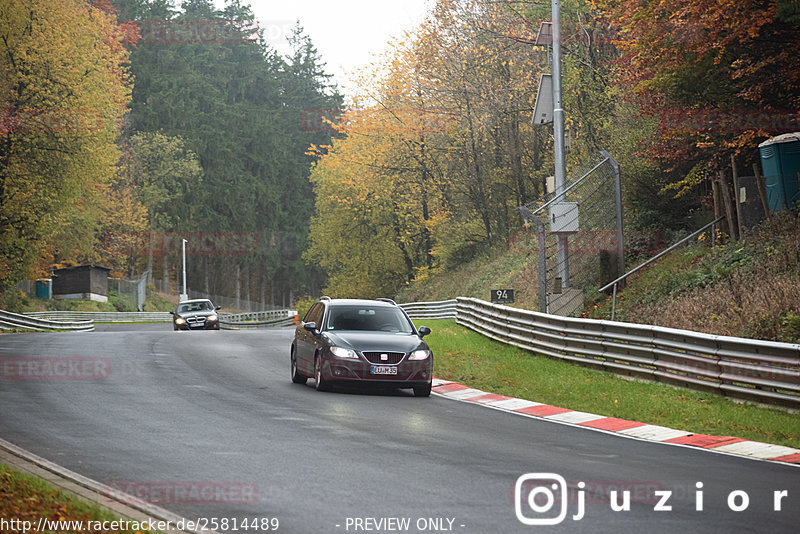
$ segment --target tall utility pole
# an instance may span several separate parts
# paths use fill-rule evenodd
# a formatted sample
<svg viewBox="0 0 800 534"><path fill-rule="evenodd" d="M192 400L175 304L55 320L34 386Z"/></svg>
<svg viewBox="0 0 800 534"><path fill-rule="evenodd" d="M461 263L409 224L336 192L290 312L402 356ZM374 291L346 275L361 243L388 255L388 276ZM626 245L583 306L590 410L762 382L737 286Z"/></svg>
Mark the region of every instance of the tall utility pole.
<svg viewBox="0 0 800 534"><path fill-rule="evenodd" d="M556 203L565 202L566 174L564 130L564 111L562 106L560 32L560 0L551 0L552 18L553 76L552 74L553 96L554 149L555 169L554 179L555 185ZM570 287L569 274L568 241L568 234L558 233L557 238L557 271L563 287Z"/></svg>
<svg viewBox="0 0 800 534"><path fill-rule="evenodd" d="M182 271L183 277L182 292L180 298L181 302L182 301L188 300L187 288L186 279L186 246L187 240L182 238Z"/></svg>

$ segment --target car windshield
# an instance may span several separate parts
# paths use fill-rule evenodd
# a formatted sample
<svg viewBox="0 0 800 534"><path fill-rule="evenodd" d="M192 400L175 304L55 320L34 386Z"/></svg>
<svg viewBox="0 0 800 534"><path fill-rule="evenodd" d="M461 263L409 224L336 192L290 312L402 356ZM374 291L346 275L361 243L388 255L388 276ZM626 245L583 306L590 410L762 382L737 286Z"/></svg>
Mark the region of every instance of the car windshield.
<svg viewBox="0 0 800 534"><path fill-rule="evenodd" d="M413 333L413 327L401 310L393 307L377 306L336 306L331 308L327 323L327 330L334 331L352 330L363 331L383 331L395 333L409 334Z"/></svg>
<svg viewBox="0 0 800 534"><path fill-rule="evenodd" d="M208 310L212 310L214 305L209 301L204 301L202 302L197 302L180 304L178 308L178 313L183 313L199 311Z"/></svg>

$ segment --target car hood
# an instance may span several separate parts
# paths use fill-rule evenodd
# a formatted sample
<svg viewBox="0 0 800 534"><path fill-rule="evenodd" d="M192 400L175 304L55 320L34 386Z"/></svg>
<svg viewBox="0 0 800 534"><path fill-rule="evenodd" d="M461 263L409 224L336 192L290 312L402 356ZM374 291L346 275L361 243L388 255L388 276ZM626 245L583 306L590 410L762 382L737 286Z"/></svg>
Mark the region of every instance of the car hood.
<svg viewBox="0 0 800 534"><path fill-rule="evenodd" d="M216 315L218 312L211 310L198 310L200 311L187 312L183 312L178 314L179 316L184 318L195 317L207 317L211 315Z"/></svg>
<svg viewBox="0 0 800 534"><path fill-rule="evenodd" d="M325 333L332 345L363 351L410 352L420 347L427 348L427 346L417 335L411 334L397 334L382 332L369 332L354 331L350 332Z"/></svg>

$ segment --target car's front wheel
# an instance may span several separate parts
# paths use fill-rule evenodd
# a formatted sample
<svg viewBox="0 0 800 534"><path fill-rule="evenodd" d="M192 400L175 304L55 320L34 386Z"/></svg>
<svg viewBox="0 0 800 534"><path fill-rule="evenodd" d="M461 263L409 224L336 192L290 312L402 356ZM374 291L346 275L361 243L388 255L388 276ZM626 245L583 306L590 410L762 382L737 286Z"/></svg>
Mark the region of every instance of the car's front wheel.
<svg viewBox="0 0 800 534"><path fill-rule="evenodd" d="M321 372L322 363L321 359L318 355L315 359L315 371L316 391L328 391L330 388L328 383L322 376L322 370Z"/></svg>
<svg viewBox="0 0 800 534"><path fill-rule="evenodd" d="M427 384L413 387L414 393L416 397L429 397L432 389L432 385L429 381Z"/></svg>
<svg viewBox="0 0 800 534"><path fill-rule="evenodd" d="M291 352L291 378L293 383L301 384L305 384L307 382L307 378L301 375L298 370L296 358L294 348Z"/></svg>

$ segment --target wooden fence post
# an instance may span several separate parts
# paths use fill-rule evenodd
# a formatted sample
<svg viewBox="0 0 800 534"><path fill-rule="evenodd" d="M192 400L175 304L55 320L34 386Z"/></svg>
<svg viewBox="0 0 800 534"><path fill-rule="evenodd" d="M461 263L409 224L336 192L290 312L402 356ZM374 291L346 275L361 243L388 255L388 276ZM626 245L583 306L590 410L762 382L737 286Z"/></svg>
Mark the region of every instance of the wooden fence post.
<svg viewBox="0 0 800 534"><path fill-rule="evenodd" d="M713 203L714 215L715 220L719 219L721 215L721 211L720 186L717 180L713 179L711 180L712 188ZM717 239L717 228L718 228L715 224L712 228L712 247L715 246Z"/></svg>
<svg viewBox="0 0 800 534"><path fill-rule="evenodd" d="M758 192L763 207L764 213L766 219L770 219L771 215L768 203L766 190L764 182L758 167L758 163L753 163L753 169L755 174Z"/></svg>
<svg viewBox="0 0 800 534"><path fill-rule="evenodd" d="M730 186L725 173L724 169L719 169L719 178L723 201L726 213L726 219L730 237L734 240L738 240L737 230L738 230L734 213L734 208L730 192Z"/></svg>
<svg viewBox="0 0 800 534"><path fill-rule="evenodd" d="M732 172L734 194L733 198L735 205L735 211L737 223L737 227L739 238L742 238L744 234L744 230L741 212L741 206L739 179L738 171L735 160L735 156L731 153L730 157Z"/></svg>

